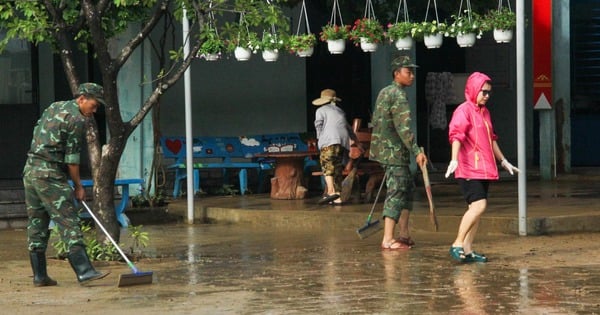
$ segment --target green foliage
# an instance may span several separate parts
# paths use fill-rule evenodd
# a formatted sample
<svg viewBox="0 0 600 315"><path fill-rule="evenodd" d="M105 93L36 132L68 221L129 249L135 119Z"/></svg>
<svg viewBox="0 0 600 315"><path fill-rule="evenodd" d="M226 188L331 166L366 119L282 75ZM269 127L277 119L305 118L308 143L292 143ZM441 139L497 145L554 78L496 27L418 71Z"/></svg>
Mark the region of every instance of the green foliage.
<svg viewBox="0 0 600 315"><path fill-rule="evenodd" d="M415 23L413 33L413 38L423 38L423 36L439 34L441 33L443 34L446 32L448 27L446 23L442 22L438 23L437 21L424 21L419 23Z"/></svg>
<svg viewBox="0 0 600 315"><path fill-rule="evenodd" d="M336 25L328 24L322 27L322 31L320 33L320 40L324 42L330 40L349 39L350 26L346 25Z"/></svg>
<svg viewBox="0 0 600 315"><path fill-rule="evenodd" d="M316 42L316 36L312 33L308 33L310 34L305 34L293 35L288 38L287 43L287 49L292 53L302 50L306 50L310 48L315 46Z"/></svg>
<svg viewBox="0 0 600 315"><path fill-rule="evenodd" d="M485 28L482 19L480 15L474 12L468 12L466 9L463 14L459 16L455 15L452 15L452 22L447 29L447 33L451 36L463 35L470 33L475 33L478 38L480 38Z"/></svg>
<svg viewBox="0 0 600 315"><path fill-rule="evenodd" d="M503 6L500 10L490 10L485 16L485 26L487 30L499 29L504 30L509 30L513 29L516 25L516 13L508 8Z"/></svg>
<svg viewBox="0 0 600 315"><path fill-rule="evenodd" d="M280 49L284 48L286 46L286 42L284 41L283 36L279 36L278 34L269 32L264 32L261 40L258 44L253 50L273 50L277 51Z"/></svg>
<svg viewBox="0 0 600 315"><path fill-rule="evenodd" d="M214 29L210 28L205 28L205 30L200 36L202 43L200 47L199 54L219 54L225 50L225 44Z"/></svg>
<svg viewBox="0 0 600 315"><path fill-rule="evenodd" d="M400 22L392 24L391 23L387 25L387 30L386 35L391 41L395 41L402 38L409 36L413 36L416 30L416 26L415 23L409 22Z"/></svg>
<svg viewBox="0 0 600 315"><path fill-rule="evenodd" d="M362 38L367 38L369 42L374 43L378 43L384 40L384 32L383 27L377 20L369 18L363 18L355 20L355 21L349 33L350 37L356 44L360 44Z"/></svg>
<svg viewBox="0 0 600 315"><path fill-rule="evenodd" d="M92 229L91 225L84 221L81 222L81 228L87 253L91 260L104 261L117 261L121 259L121 257L114 245L107 239L104 243L100 243L95 239L96 234L94 229ZM129 234L132 239L132 243L129 248L132 255L139 257L143 256L143 250L147 245L149 241L149 237L147 232L142 231L142 226L136 226L130 225L128 228ZM58 229L55 225L51 230L50 240L56 240L50 243L55 250L58 258L65 259L68 255L69 251L68 244L66 244L58 234ZM118 245L121 247L124 245L120 244Z"/></svg>

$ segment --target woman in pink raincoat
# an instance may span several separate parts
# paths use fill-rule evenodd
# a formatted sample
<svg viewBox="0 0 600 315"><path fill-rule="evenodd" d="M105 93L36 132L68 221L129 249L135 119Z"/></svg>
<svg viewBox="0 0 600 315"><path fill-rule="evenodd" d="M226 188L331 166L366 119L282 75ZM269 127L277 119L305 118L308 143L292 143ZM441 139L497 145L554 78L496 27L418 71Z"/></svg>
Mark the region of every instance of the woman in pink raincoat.
<svg viewBox="0 0 600 315"><path fill-rule="evenodd" d="M450 254L452 258L460 262L487 262L487 256L473 251L472 246L479 224L481 216L486 211L489 182L499 180L498 170L496 161L500 161L502 166L512 175L520 170L507 161L497 143L497 137L492 126L491 117L486 105L491 95L491 79L485 74L476 71L468 77L465 87L465 101L454 112L449 125L449 141L451 145L451 159L445 175L447 179L453 172L460 186L468 208L463 216L459 227L457 236L450 249Z"/></svg>

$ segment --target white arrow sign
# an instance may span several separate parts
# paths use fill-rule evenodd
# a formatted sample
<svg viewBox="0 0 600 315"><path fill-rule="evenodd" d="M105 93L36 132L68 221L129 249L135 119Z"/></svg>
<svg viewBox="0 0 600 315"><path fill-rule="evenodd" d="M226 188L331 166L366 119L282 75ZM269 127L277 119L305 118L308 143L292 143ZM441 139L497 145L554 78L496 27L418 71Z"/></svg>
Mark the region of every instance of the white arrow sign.
<svg viewBox="0 0 600 315"><path fill-rule="evenodd" d="M543 92L540 95L540 96L534 106L534 109L538 110L541 109L552 109L551 105Z"/></svg>

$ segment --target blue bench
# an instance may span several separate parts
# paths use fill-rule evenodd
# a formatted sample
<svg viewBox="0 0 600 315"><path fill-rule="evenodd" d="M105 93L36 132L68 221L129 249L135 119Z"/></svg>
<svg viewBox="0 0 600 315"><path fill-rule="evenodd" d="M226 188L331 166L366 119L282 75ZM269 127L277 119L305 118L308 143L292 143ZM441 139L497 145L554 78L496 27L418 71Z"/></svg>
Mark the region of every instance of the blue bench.
<svg viewBox="0 0 600 315"><path fill-rule="evenodd" d="M194 193L198 193L200 189L200 171L208 169L223 169L223 179L227 180L227 169L239 169L239 175L240 194L244 195L248 189L248 182L247 175L248 169L257 169L260 183L257 191L261 193L263 171L272 169L274 161L265 158L260 159L255 157L256 153L287 151L305 151L309 149L297 133L284 133L279 134L232 137L194 137L192 145L194 164L193 177ZM181 192L181 181L187 177L186 168L186 137L174 136L160 138L162 153L165 158L173 159L174 163L167 167L175 170L173 197L178 198Z"/></svg>
<svg viewBox="0 0 600 315"><path fill-rule="evenodd" d="M119 204L115 206L115 211L116 217L118 221L122 227L128 227L130 223L129 219L124 213L129 203L129 199L130 195L129 190L129 185L136 184L142 185L144 182L144 180L139 178L133 178L129 179L116 179L114 185L122 188L121 195L121 200ZM80 180L83 187L93 187L93 180L88 179L84 180ZM86 212L82 213L82 217L90 217L86 210ZM69 180L69 184L73 187L73 182Z"/></svg>

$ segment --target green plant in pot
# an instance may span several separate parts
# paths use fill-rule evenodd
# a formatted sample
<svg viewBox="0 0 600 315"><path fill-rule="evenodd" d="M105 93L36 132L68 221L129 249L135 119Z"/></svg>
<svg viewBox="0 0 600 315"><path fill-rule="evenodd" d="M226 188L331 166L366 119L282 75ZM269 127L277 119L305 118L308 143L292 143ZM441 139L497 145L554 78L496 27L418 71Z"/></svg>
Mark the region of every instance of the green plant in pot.
<svg viewBox="0 0 600 315"><path fill-rule="evenodd" d="M482 35L485 28L481 17L479 14L465 10L463 15L452 15L452 23L447 27L447 32L450 36L455 37L459 35L463 35L471 33L475 34L477 38L481 38Z"/></svg>
<svg viewBox="0 0 600 315"><path fill-rule="evenodd" d="M287 43L287 49L292 53L296 53L306 51L308 51L314 47L316 43L316 36L312 32L307 34L303 34L293 35L288 38Z"/></svg>
<svg viewBox="0 0 600 315"><path fill-rule="evenodd" d="M432 35L443 34L447 36L446 32L448 27L446 23L442 22L438 22L434 20L435 21L426 21L415 23L414 27L414 31L413 38L421 39L425 36Z"/></svg>
<svg viewBox="0 0 600 315"><path fill-rule="evenodd" d="M208 59L214 56L219 56L225 49L225 43L218 35L215 30L211 29L207 29L207 30L200 35L200 36L203 41L199 50L198 53L201 57Z"/></svg>
<svg viewBox="0 0 600 315"><path fill-rule="evenodd" d="M498 10L490 10L485 16L486 27L490 30L496 29L507 30L511 30L515 28L516 24L516 13L506 7L503 7Z"/></svg>
<svg viewBox="0 0 600 315"><path fill-rule="evenodd" d="M388 39L392 42L402 38L409 37L413 37L416 31L415 23L409 22L399 22L393 24L391 23L387 25L387 30L386 35Z"/></svg>
<svg viewBox="0 0 600 315"><path fill-rule="evenodd" d="M269 32L264 32L262 38L258 44L258 49L263 51L268 50L277 51L285 47L286 43L283 36L279 36L278 34Z"/></svg>
<svg viewBox="0 0 600 315"><path fill-rule="evenodd" d="M493 30L493 35L495 40L499 43L507 43L511 41L513 36L513 30L516 25L516 15L513 11L506 7L503 7L497 10L491 10L486 14L485 19L485 25L486 29Z"/></svg>
<svg viewBox="0 0 600 315"><path fill-rule="evenodd" d="M320 33L320 40L324 42L331 40L338 40L342 39L345 40L349 38L349 31L350 27L347 25L335 25L329 24L322 27L322 31Z"/></svg>
<svg viewBox="0 0 600 315"><path fill-rule="evenodd" d="M362 40L366 41L370 43L380 43L384 38L384 32L383 27L376 19L368 18L362 18L355 21L349 34L351 40L353 40L356 45L360 44Z"/></svg>

